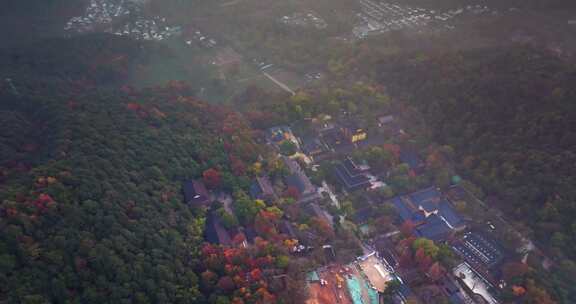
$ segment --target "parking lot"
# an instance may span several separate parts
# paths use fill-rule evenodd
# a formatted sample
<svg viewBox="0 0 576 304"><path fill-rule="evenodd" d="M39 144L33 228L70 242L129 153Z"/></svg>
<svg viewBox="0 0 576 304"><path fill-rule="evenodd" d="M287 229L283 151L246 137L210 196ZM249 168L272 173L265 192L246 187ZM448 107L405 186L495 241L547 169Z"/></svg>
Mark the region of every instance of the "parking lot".
<svg viewBox="0 0 576 304"><path fill-rule="evenodd" d="M481 295L485 299L487 303L492 304L497 304L498 302L491 294L489 291L489 285L473 271L471 267L467 263L463 263L453 269L453 274L458 277L475 293Z"/></svg>

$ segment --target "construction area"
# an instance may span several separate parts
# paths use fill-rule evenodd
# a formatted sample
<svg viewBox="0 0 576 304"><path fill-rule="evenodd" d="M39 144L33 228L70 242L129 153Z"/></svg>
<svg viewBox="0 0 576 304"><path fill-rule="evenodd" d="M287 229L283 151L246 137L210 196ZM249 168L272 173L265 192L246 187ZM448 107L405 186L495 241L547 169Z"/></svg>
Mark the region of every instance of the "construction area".
<svg viewBox="0 0 576 304"><path fill-rule="evenodd" d="M322 268L310 273L307 278L310 296L306 303L309 304L328 304L332 303L347 304L352 304L352 301L346 287L345 275L348 271L347 267L339 265L334 265Z"/></svg>
<svg viewBox="0 0 576 304"><path fill-rule="evenodd" d="M385 291L387 282L394 280L393 275L375 254L373 253L359 258L351 264L345 266L341 265L331 265L317 270L308 274L308 283L310 296L306 303L311 304L346 303L357 304L379 304L379 294Z"/></svg>
<svg viewBox="0 0 576 304"><path fill-rule="evenodd" d="M369 283L371 287L381 293L386 289L386 283L393 280L394 278L392 274L374 253L357 262L359 266Z"/></svg>

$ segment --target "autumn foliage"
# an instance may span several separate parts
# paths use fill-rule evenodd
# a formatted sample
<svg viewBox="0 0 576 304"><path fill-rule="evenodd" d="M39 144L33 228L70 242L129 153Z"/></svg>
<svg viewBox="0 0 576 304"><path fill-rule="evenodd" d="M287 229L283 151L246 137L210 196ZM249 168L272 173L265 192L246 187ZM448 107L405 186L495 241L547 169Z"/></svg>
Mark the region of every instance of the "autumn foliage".
<svg viewBox="0 0 576 304"><path fill-rule="evenodd" d="M446 273L446 269L437 262L436 262L428 269L427 273L431 280L435 282L435 281L439 281L442 277L443 278Z"/></svg>
<svg viewBox="0 0 576 304"><path fill-rule="evenodd" d="M525 288L521 286L513 285L512 287L512 291L514 295L518 297L522 296L526 293L526 289Z"/></svg>
<svg viewBox="0 0 576 304"><path fill-rule="evenodd" d="M416 225L412 222L413 221L408 220L404 222L403 222L400 228L400 231L404 237L409 237L413 235L414 231Z"/></svg>
<svg viewBox="0 0 576 304"><path fill-rule="evenodd" d="M508 281L516 277L521 277L528 273L529 271L529 266L526 264L519 262L511 262L503 265L502 270L503 278Z"/></svg>
<svg viewBox="0 0 576 304"><path fill-rule="evenodd" d="M284 191L283 196L283 197L287 198L291 198L295 200L296 202L300 197L301 195L299 190L295 187L294 186L290 186Z"/></svg>
<svg viewBox="0 0 576 304"><path fill-rule="evenodd" d="M37 199L33 201L33 205L37 208L38 211L43 212L47 210L49 208L55 205L55 203L51 196L43 193L39 195Z"/></svg>
<svg viewBox="0 0 576 304"><path fill-rule="evenodd" d="M251 254L248 249L239 247L237 248L226 248L221 246L209 244L205 244L201 250L201 265L205 268L200 277L202 287L206 293L211 293L217 291L222 294L229 296L232 303L274 303L276 296L268 290L267 278L265 275L265 270L273 266L275 258L269 255L259 256ZM268 248L270 243L261 239L261 246L256 248Z"/></svg>
<svg viewBox="0 0 576 304"><path fill-rule="evenodd" d="M204 171L202 177L203 175L203 180L207 187L213 189L217 188L220 184L221 178L220 172L215 169L211 168Z"/></svg>

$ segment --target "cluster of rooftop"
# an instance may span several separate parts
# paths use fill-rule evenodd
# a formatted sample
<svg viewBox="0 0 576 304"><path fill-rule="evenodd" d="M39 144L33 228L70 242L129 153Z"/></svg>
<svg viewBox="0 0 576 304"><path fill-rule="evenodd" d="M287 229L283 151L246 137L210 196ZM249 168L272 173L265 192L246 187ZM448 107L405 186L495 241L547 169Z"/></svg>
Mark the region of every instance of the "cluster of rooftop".
<svg viewBox="0 0 576 304"><path fill-rule="evenodd" d="M446 29L454 29L453 25L446 23L457 17L465 15L476 15L489 13L498 15L497 11L482 5L470 5L463 7L441 12L436 10L431 10L419 7L412 7L387 1L367 0L359 0L361 11L357 14L359 22L353 29L353 34L356 38L361 39L370 36L377 35L396 30L407 29L417 29L434 24L443 26Z"/></svg>
<svg viewBox="0 0 576 304"><path fill-rule="evenodd" d="M305 13L295 13L292 15L282 17L278 20L282 23L290 26L307 27L313 27L317 29L325 29L328 25L325 20L313 12L309 12Z"/></svg>
<svg viewBox="0 0 576 304"><path fill-rule="evenodd" d="M288 186L296 188L299 191L300 197L298 202L302 203L311 202L320 198L317 187L315 187L300 166L296 161L286 156L282 156L285 165L288 169L290 174L286 177L285 181Z"/></svg>
<svg viewBox="0 0 576 304"><path fill-rule="evenodd" d="M95 32L104 29L104 31L123 36L129 36L136 39L160 41L181 34L182 30L180 26L173 26L168 24L165 18L157 16L146 16L143 12L142 7L142 1L108 0L91 0L83 15L72 17L65 26L65 30L70 32L79 33Z"/></svg>
<svg viewBox="0 0 576 304"><path fill-rule="evenodd" d="M403 196L398 196L392 199L392 203L396 209L403 222L410 221L416 226L415 231L418 235L435 241L445 240L453 231L462 231L465 227L465 223L453 208L451 204L440 192L436 187L431 187Z"/></svg>
<svg viewBox="0 0 576 304"><path fill-rule="evenodd" d="M336 173L340 180L342 184L347 190L352 191L361 189L365 189L370 186L370 180L369 173L370 167L366 164L358 164L353 161L349 156L344 161L338 164L335 169Z"/></svg>

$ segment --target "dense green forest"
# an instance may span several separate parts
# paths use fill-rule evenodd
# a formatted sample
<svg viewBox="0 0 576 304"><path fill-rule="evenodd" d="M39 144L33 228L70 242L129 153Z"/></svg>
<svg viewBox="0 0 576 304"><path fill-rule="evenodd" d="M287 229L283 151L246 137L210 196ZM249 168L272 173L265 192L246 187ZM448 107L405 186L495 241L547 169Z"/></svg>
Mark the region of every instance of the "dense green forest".
<svg viewBox="0 0 576 304"><path fill-rule="evenodd" d="M569 297L568 292L576 274L573 260L576 256L575 236L576 223L574 219L576 193L574 187L576 183L576 111L574 83L576 74L574 66L546 52L529 48L518 47L506 49L495 48L437 54L431 53L404 54L396 58L380 60L376 69L376 77L392 91L393 95L411 102L422 113L435 141L453 146L457 152L460 170L483 188L489 205L502 210L541 245L554 259L560 271L555 282L560 297L567 302L574 301L574 291Z"/></svg>
<svg viewBox="0 0 576 304"><path fill-rule="evenodd" d="M209 105L190 97L191 90L182 83L174 82L162 87L136 91L127 86L111 86L112 82L121 83L126 71L144 59L143 54L154 49L125 39L106 36L90 36L77 39L49 41L23 50L4 51L0 57L2 82L0 86L0 232L0 303L186 303L203 301L196 273L205 215L183 204L180 186L182 180L199 177L207 169L218 170L222 189L247 189L247 178L234 176L229 163L232 157L235 164L253 160L258 153L240 116L223 108Z"/></svg>

